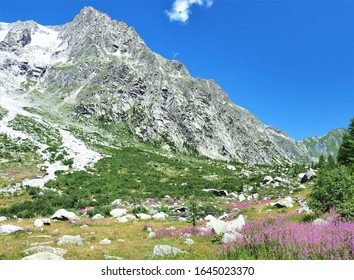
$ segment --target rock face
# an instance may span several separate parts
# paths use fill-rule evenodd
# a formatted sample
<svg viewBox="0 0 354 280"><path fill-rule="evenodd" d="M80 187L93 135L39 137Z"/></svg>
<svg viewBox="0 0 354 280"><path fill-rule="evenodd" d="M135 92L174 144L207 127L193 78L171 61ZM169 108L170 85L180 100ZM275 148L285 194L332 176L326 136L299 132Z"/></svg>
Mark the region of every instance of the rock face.
<svg viewBox="0 0 354 280"><path fill-rule="evenodd" d="M342 128L338 128L333 130L332 130L325 135L321 137L314 137L306 138L300 141L300 143L305 145L309 155L314 159L318 159L322 155L325 157L332 156L336 158L338 151L343 139L343 137L347 130Z"/></svg>
<svg viewBox="0 0 354 280"><path fill-rule="evenodd" d="M42 95L48 100L61 100L61 106L70 107L73 114L80 118L90 118L122 127L136 138L146 142L167 144L176 150L187 153L196 152L214 159L231 160L254 163L272 163L297 162L307 157L306 147L287 136L281 131L265 125L247 110L234 104L223 90L212 80L193 78L183 64L175 60L168 60L150 50L132 27L128 27L125 23L113 20L109 16L86 6L71 22L64 25L46 27L31 21L0 24L0 89L0 93L27 92L35 91L37 97Z"/></svg>

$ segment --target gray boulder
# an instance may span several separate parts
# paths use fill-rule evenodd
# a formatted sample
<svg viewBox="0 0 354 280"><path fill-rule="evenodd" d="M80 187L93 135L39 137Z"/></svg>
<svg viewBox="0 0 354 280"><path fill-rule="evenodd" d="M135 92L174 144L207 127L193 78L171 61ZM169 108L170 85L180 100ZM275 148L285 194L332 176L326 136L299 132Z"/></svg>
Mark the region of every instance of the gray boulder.
<svg viewBox="0 0 354 280"><path fill-rule="evenodd" d="M67 250L60 248L55 248L48 246L36 246L31 248L30 248L23 251L24 253L29 254L33 254L43 252L52 253L61 256L65 255L67 252Z"/></svg>
<svg viewBox="0 0 354 280"><path fill-rule="evenodd" d="M125 209L119 208L115 208L117 209L114 209L110 211L110 215L115 218L118 218L123 216L127 214L129 212Z"/></svg>
<svg viewBox="0 0 354 280"><path fill-rule="evenodd" d="M5 221L7 221L7 218L5 216L1 216L0 218L0 222Z"/></svg>
<svg viewBox="0 0 354 280"><path fill-rule="evenodd" d="M327 221L326 221L322 219L319 218L315 220L311 223L314 225L318 226L322 226L327 224Z"/></svg>
<svg viewBox="0 0 354 280"><path fill-rule="evenodd" d="M50 252L40 252L35 254L22 258L22 260L64 260L64 258L63 257Z"/></svg>
<svg viewBox="0 0 354 280"><path fill-rule="evenodd" d="M292 208L293 206L293 201L291 197L290 196L285 198L281 200L280 200L273 204L274 207L283 208Z"/></svg>
<svg viewBox="0 0 354 280"><path fill-rule="evenodd" d="M157 257L157 256L161 257L174 256L181 254L185 254L186 252L181 250L177 248L166 245L156 245L153 250L152 257Z"/></svg>
<svg viewBox="0 0 354 280"><path fill-rule="evenodd" d="M92 219L93 220L99 220L104 219L104 216L100 214L97 214L93 216Z"/></svg>
<svg viewBox="0 0 354 280"><path fill-rule="evenodd" d="M79 220L79 218L74 212L70 212L64 209L59 209L53 214L51 218L55 220Z"/></svg>
<svg viewBox="0 0 354 280"><path fill-rule="evenodd" d="M273 181L273 178L270 176L265 176L262 182L264 184L265 184L269 183Z"/></svg>
<svg viewBox="0 0 354 280"><path fill-rule="evenodd" d="M192 239L189 238L185 239L185 242L183 242L189 246L194 244L195 243Z"/></svg>
<svg viewBox="0 0 354 280"><path fill-rule="evenodd" d="M1 226L0 227L0 235L6 235L11 234L18 231L23 231L24 229L25 228L13 225L3 225Z"/></svg>
<svg viewBox="0 0 354 280"><path fill-rule="evenodd" d="M311 169L307 171L302 178L301 181L302 184L307 182L311 180L316 177L317 177L316 173Z"/></svg>
<svg viewBox="0 0 354 280"><path fill-rule="evenodd" d="M101 243L99 244L104 245L109 245L113 242L112 241L106 238L105 238L99 242Z"/></svg>
<svg viewBox="0 0 354 280"><path fill-rule="evenodd" d="M83 242L80 236L80 235L73 236L69 235L65 235L59 239L57 243L59 245L71 245L80 246L84 246Z"/></svg>
<svg viewBox="0 0 354 280"><path fill-rule="evenodd" d="M234 242L238 239L243 237L242 234L238 233L239 232L230 233L226 232L226 234L225 232L222 238L222 243L227 243Z"/></svg>

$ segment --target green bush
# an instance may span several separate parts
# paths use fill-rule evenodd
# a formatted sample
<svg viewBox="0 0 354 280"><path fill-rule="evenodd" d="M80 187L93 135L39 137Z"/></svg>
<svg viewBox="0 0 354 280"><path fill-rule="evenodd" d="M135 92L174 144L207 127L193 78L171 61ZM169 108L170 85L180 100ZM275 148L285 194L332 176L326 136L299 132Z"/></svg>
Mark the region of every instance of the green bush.
<svg viewBox="0 0 354 280"><path fill-rule="evenodd" d="M350 169L345 167L340 167L332 169L327 168L321 170L318 177L317 182L310 196L310 200L309 205L315 210L322 212L328 212L332 207L340 214L345 217L352 218L354 217L354 178L351 174Z"/></svg>

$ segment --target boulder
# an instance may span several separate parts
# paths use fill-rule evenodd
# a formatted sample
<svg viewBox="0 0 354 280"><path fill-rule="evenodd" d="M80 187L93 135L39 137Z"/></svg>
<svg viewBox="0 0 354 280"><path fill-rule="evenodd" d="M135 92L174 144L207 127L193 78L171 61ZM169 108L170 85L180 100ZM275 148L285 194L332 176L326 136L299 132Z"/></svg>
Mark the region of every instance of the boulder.
<svg viewBox="0 0 354 280"><path fill-rule="evenodd" d="M48 246L36 246L31 248L30 248L23 251L25 254L33 254L41 252L47 252L52 253L57 255L62 256L67 253L67 250L60 248L55 248Z"/></svg>
<svg viewBox="0 0 354 280"><path fill-rule="evenodd" d="M273 181L273 178L270 176L265 176L262 182L264 184L265 184L269 183Z"/></svg>
<svg viewBox="0 0 354 280"><path fill-rule="evenodd" d="M119 208L115 208L117 209L114 209L110 211L110 215L115 218L121 217L127 214L129 212L125 209Z"/></svg>
<svg viewBox="0 0 354 280"><path fill-rule="evenodd" d="M151 215L146 214L142 213L136 214L136 216L141 220L148 220L152 219Z"/></svg>
<svg viewBox="0 0 354 280"><path fill-rule="evenodd" d="M106 238L105 238L99 242L101 243L99 244L104 245L109 245L113 242L112 241Z"/></svg>
<svg viewBox="0 0 354 280"><path fill-rule="evenodd" d="M18 231L23 231L24 229L25 228L13 225L3 225L1 226L0 227L0 235L6 235L11 234Z"/></svg>
<svg viewBox="0 0 354 280"><path fill-rule="evenodd" d="M183 217L179 217L178 220L179 221L183 222L187 221L187 219Z"/></svg>
<svg viewBox="0 0 354 280"><path fill-rule="evenodd" d="M22 258L22 260L64 260L64 258L63 257L50 252L40 252L29 256Z"/></svg>
<svg viewBox="0 0 354 280"><path fill-rule="evenodd" d="M4 216L0 216L0 222L5 221L7 221L7 218Z"/></svg>
<svg viewBox="0 0 354 280"><path fill-rule="evenodd" d="M314 225L318 226L322 226L327 224L327 221L326 221L322 219L319 218L315 220L311 223Z"/></svg>
<svg viewBox="0 0 354 280"><path fill-rule="evenodd" d="M121 223L127 223L129 220L124 216L125 217L121 217L117 218L117 221Z"/></svg>
<svg viewBox="0 0 354 280"><path fill-rule="evenodd" d="M137 220L136 216L131 214L128 214L124 216L121 218L126 218L128 220Z"/></svg>
<svg viewBox="0 0 354 280"><path fill-rule="evenodd" d="M166 213L162 212L158 213L157 213L151 217L155 220L165 220L168 216Z"/></svg>
<svg viewBox="0 0 354 280"><path fill-rule="evenodd" d="M232 233L224 233L223 237L222 238L222 243L227 243L234 242L238 239L243 237L242 234L238 233L239 232L236 232Z"/></svg>
<svg viewBox="0 0 354 280"><path fill-rule="evenodd" d="M71 245L80 246L84 246L83 242L80 236L80 235L73 236L69 235L65 235L59 239L57 243L59 245Z"/></svg>
<svg viewBox="0 0 354 280"><path fill-rule="evenodd" d="M239 201L241 202L245 200L246 199L244 195L244 194L241 193L238 197Z"/></svg>
<svg viewBox="0 0 354 280"><path fill-rule="evenodd" d="M51 218L55 220L79 220L79 218L74 212L70 212L64 209L59 209L53 214Z"/></svg>
<svg viewBox="0 0 354 280"><path fill-rule="evenodd" d="M202 189L202 191L207 192L212 192L214 195L219 197L224 196L228 196L228 194L227 190L211 189Z"/></svg>
<svg viewBox="0 0 354 280"><path fill-rule="evenodd" d="M291 197L289 196L285 198L274 203L273 206L280 208L292 208L293 206L293 201Z"/></svg>
<svg viewBox="0 0 354 280"><path fill-rule="evenodd" d="M184 240L186 241L184 243L189 246L194 244L195 243L192 239L188 238Z"/></svg>
<svg viewBox="0 0 354 280"><path fill-rule="evenodd" d="M147 235L147 239L151 239L156 237L156 233L154 232L149 232L148 237Z"/></svg>
<svg viewBox="0 0 354 280"><path fill-rule="evenodd" d="M309 170L308 170L302 178L301 181L302 184L307 182L311 180L316 177L317 177L316 173L311 169Z"/></svg>
<svg viewBox="0 0 354 280"><path fill-rule="evenodd" d="M276 182L280 183L284 181L281 177L276 177L272 180L275 182Z"/></svg>
<svg viewBox="0 0 354 280"><path fill-rule="evenodd" d="M181 250L177 248L166 245L156 245L153 250L152 257L158 257L156 256L162 257L171 256L175 256L179 254L185 254L186 252Z"/></svg>
<svg viewBox="0 0 354 280"><path fill-rule="evenodd" d="M92 219L93 220L99 220L104 219L104 216L100 214L97 214L93 216Z"/></svg>
<svg viewBox="0 0 354 280"><path fill-rule="evenodd" d="M227 165L227 169L231 171L235 171L237 169L235 167L231 165Z"/></svg>
<svg viewBox="0 0 354 280"><path fill-rule="evenodd" d="M237 218L231 221L226 223L226 225L225 232L232 233L238 232L242 230L242 229L245 224L245 220L243 215L239 215Z"/></svg>
<svg viewBox="0 0 354 280"><path fill-rule="evenodd" d="M121 204L122 200L121 199L117 199L115 200L110 204L112 205L119 206Z"/></svg>
<svg viewBox="0 0 354 280"><path fill-rule="evenodd" d="M43 219L37 219L34 221L34 225L32 226L37 227L47 226L51 225L51 223L50 219L46 218L41 218Z"/></svg>
<svg viewBox="0 0 354 280"><path fill-rule="evenodd" d="M211 215L209 215L204 219L208 221L206 225L206 228L211 229L217 234L222 234L227 232L229 233L233 233L239 231L241 231L242 228L245 224L245 220L243 215L239 215L239 217L229 222L222 221L217 219Z"/></svg>

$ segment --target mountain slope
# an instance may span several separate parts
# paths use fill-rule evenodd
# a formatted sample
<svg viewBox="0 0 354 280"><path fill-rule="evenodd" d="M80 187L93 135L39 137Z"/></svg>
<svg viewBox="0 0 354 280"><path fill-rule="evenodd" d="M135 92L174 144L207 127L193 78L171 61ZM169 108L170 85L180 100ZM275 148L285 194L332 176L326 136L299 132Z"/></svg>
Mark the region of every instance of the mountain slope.
<svg viewBox="0 0 354 280"><path fill-rule="evenodd" d="M124 125L125 129L140 140L171 149L187 153L194 152L216 159L233 160L254 163L291 163L306 159L308 152L304 145L265 125L248 111L232 103L225 92L214 81L192 78L184 65L174 60L168 60L150 50L132 27L128 27L125 23L111 20L109 16L87 6L71 22L61 26L45 27L31 21L0 25L0 93L13 94L20 91L31 98L34 103L41 104L52 110L56 110L64 119L73 114L79 119L98 120L102 123L114 126Z"/></svg>
<svg viewBox="0 0 354 280"><path fill-rule="evenodd" d="M315 159L320 157L322 155L326 157L330 156L330 155L336 158L339 148L342 142L343 137L347 130L343 128L337 128L339 129L334 129L329 132L323 136L319 137L315 136L315 137L306 138L300 141L300 143L304 144L310 156Z"/></svg>

